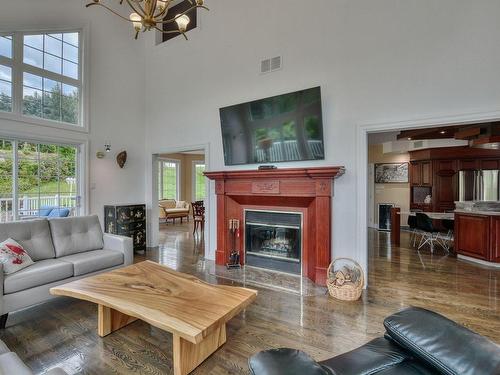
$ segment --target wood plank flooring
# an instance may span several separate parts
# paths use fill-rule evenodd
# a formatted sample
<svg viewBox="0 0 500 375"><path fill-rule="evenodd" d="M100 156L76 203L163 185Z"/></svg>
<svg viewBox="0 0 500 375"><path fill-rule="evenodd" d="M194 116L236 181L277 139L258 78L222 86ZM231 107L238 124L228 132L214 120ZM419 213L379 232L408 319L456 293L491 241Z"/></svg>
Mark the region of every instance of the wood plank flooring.
<svg viewBox="0 0 500 375"><path fill-rule="evenodd" d="M433 309L500 343L500 270L481 267L446 255L440 249L432 256L427 249L420 252L408 248L408 236L403 234L401 248L391 248L388 234L369 230L369 289L364 293L361 301L350 303L338 302L324 295L306 297L260 287L256 301L246 310L227 324L227 343L195 370L192 374L248 374L247 357L263 349L286 346L304 350L319 360L345 352L383 334L382 320L386 316L406 306L415 305ZM172 374L172 335L138 321L102 339L97 334L97 305L68 298L59 299L10 315L7 329L0 332L0 336L37 374L58 365L71 374ZM149 259L162 263L182 272L188 272L209 282L231 285L239 285L227 279L219 279L209 274L210 262L203 260L204 243L193 239L190 224L163 226L160 249L148 252L145 257L137 257L137 261Z"/></svg>

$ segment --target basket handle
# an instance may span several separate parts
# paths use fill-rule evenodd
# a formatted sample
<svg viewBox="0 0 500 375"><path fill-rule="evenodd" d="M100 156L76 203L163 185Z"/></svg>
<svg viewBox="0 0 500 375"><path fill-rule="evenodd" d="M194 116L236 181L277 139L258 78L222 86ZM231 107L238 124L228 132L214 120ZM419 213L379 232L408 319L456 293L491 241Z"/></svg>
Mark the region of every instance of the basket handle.
<svg viewBox="0 0 500 375"><path fill-rule="evenodd" d="M350 261L354 263L361 271L361 276L360 280L361 282L361 286L364 287L365 282L364 271L363 269L358 262L352 259L344 257L338 257L340 258L336 258L332 261L327 270L327 276L330 275L331 268L334 266L337 261L344 260Z"/></svg>

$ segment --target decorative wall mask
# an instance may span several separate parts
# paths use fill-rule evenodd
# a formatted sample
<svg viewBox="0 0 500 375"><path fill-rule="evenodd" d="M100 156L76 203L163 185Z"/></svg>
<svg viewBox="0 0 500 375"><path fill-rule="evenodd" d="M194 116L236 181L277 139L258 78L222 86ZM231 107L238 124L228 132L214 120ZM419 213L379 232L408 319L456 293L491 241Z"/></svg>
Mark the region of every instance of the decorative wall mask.
<svg viewBox="0 0 500 375"><path fill-rule="evenodd" d="M127 160L127 152L125 151L123 151L119 153L116 158L118 164L120 168L123 168Z"/></svg>

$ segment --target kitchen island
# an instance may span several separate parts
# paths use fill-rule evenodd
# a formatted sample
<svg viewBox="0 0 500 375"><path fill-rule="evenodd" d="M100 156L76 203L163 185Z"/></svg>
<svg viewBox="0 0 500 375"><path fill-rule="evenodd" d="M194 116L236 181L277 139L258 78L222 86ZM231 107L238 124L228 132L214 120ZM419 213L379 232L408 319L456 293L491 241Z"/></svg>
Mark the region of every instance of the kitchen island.
<svg viewBox="0 0 500 375"><path fill-rule="evenodd" d="M491 265L500 266L500 212L494 211L459 210L455 210L455 222L454 245L455 251L459 258L464 258L470 260L474 260Z"/></svg>

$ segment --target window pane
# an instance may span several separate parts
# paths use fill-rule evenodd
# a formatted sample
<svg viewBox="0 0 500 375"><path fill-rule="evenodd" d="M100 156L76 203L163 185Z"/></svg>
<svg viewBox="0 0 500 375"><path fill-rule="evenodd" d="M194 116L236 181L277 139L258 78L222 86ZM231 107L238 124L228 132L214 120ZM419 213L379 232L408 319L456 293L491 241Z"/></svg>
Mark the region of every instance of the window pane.
<svg viewBox="0 0 500 375"><path fill-rule="evenodd" d="M42 91L34 89L28 87L24 87L23 92L23 114L31 116L40 117L42 116Z"/></svg>
<svg viewBox="0 0 500 375"><path fill-rule="evenodd" d="M61 96L60 91L55 90L50 92L44 91L43 94L43 117L47 119L57 121L61 121Z"/></svg>
<svg viewBox="0 0 500 375"><path fill-rule="evenodd" d="M12 72L10 67L0 65L0 111L12 112L12 86L11 82L12 78Z"/></svg>
<svg viewBox="0 0 500 375"><path fill-rule="evenodd" d="M63 60L63 75L71 78L78 79L78 65L69 61Z"/></svg>
<svg viewBox="0 0 500 375"><path fill-rule="evenodd" d="M42 77L37 76L29 73L24 73L23 76L23 85L27 87L30 87L35 89L42 90L43 88L42 81Z"/></svg>
<svg viewBox="0 0 500 375"><path fill-rule="evenodd" d="M47 34L51 37L59 40L62 40L62 34L58 33L54 34Z"/></svg>
<svg viewBox="0 0 500 375"><path fill-rule="evenodd" d="M160 199L177 199L177 192L178 188L177 183L177 163L173 162L161 162L160 175L161 184L162 188L160 188Z"/></svg>
<svg viewBox="0 0 500 375"><path fill-rule="evenodd" d="M43 53L40 51L27 46L24 46L24 63L31 65L36 67L43 68Z"/></svg>
<svg viewBox="0 0 500 375"><path fill-rule="evenodd" d="M43 35L28 35L24 36L24 45L26 45L35 48L39 50L43 50Z"/></svg>
<svg viewBox="0 0 500 375"><path fill-rule="evenodd" d="M67 43L64 43L63 48L63 57L64 59L69 60L73 62L78 63L78 48L74 46Z"/></svg>
<svg viewBox="0 0 500 375"><path fill-rule="evenodd" d="M75 95L69 96L63 95L61 98L61 121L72 124L78 124L79 103L78 96L77 92Z"/></svg>
<svg viewBox="0 0 500 375"><path fill-rule="evenodd" d="M56 57L46 53L44 55L44 69L48 70L55 73L60 74L62 73L62 60L60 57Z"/></svg>
<svg viewBox="0 0 500 375"><path fill-rule="evenodd" d="M47 35L45 35L45 40L44 51L58 57L62 57L62 41L60 40Z"/></svg>
<svg viewBox="0 0 500 375"><path fill-rule="evenodd" d="M8 58L12 58L12 37L10 36L4 36L0 37L0 56L3 56Z"/></svg>
<svg viewBox="0 0 500 375"><path fill-rule="evenodd" d="M195 200L204 200L205 198L205 177L203 173L204 173L205 169L205 164L197 164L199 163L195 164Z"/></svg>
<svg viewBox="0 0 500 375"><path fill-rule="evenodd" d="M61 91L61 83L50 79L44 78L43 81L43 90L47 92L51 92L54 91L60 93Z"/></svg>
<svg viewBox="0 0 500 375"><path fill-rule="evenodd" d="M63 34L63 41L77 47L79 46L79 33L67 33Z"/></svg>

